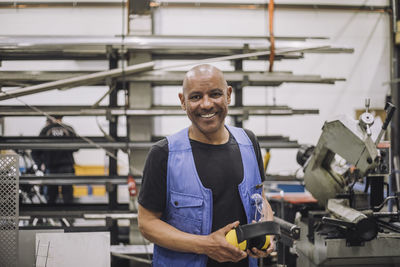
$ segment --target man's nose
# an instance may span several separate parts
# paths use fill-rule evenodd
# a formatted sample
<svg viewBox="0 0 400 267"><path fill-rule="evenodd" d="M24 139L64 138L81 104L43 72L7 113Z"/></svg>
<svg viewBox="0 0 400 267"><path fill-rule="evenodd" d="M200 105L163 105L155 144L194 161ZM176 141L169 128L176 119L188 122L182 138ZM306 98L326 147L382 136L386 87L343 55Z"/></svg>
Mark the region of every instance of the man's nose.
<svg viewBox="0 0 400 267"><path fill-rule="evenodd" d="M201 103L201 108L206 109L210 108L211 106L212 108L212 99L209 98L211 97L205 96L204 96Z"/></svg>

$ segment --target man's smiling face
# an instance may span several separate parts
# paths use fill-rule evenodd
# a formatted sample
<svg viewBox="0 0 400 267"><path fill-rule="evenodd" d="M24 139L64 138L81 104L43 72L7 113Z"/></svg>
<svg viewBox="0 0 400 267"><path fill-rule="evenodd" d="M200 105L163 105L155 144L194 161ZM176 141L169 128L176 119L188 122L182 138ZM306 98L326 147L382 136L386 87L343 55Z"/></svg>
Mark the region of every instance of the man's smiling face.
<svg viewBox="0 0 400 267"><path fill-rule="evenodd" d="M224 123L228 110L228 106L231 100L231 96L232 88L227 85L222 74L218 69L207 67L209 68L201 69L188 73L185 79L183 93L179 95L182 107L186 111L189 118L192 122L192 130L207 136L212 135L224 130Z"/></svg>

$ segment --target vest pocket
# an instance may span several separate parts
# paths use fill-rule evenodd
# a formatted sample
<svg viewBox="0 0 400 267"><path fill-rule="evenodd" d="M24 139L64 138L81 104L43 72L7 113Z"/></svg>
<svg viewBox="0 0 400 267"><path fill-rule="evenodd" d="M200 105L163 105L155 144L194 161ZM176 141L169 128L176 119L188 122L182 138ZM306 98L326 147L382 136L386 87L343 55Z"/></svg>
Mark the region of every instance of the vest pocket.
<svg viewBox="0 0 400 267"><path fill-rule="evenodd" d="M196 234L200 234L201 232L203 209L203 203L204 201L202 196L192 195L185 194L171 191L171 196L169 205L170 211L169 215L167 219L168 223L180 230L189 233Z"/></svg>

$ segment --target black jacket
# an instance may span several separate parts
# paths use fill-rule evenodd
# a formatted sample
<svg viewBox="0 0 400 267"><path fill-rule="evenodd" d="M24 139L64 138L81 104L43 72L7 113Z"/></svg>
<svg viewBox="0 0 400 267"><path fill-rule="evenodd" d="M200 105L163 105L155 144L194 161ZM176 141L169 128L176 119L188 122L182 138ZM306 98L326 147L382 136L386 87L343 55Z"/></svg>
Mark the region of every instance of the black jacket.
<svg viewBox="0 0 400 267"><path fill-rule="evenodd" d="M68 166L73 167L74 163L73 152L78 150L65 150L55 149L53 150L32 150L32 156L35 162L39 166L43 163L49 170ZM42 129L39 135L40 137L53 138L72 138L76 137L75 131L71 126L64 124L60 125L57 123L51 123Z"/></svg>

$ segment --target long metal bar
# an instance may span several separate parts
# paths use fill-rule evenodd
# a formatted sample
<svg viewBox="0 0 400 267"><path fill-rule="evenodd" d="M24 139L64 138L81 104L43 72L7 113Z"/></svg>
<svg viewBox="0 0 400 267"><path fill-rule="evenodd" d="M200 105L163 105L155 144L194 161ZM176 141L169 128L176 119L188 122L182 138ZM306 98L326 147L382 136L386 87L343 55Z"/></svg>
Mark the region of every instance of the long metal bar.
<svg viewBox="0 0 400 267"><path fill-rule="evenodd" d="M3 1L0 4L0 8L18 9L31 8L60 8L83 7L107 7L105 8L114 7L121 7L121 4L125 4L127 0L118 2L112 1L42 1ZM217 3L213 2L206 2L192 1L182 2L162 1L150 2L151 8L178 8L176 7L185 8L227 8L248 9L252 10L257 9L268 9L268 4L263 3L241 2L221 2ZM278 3L274 5L278 9L296 9L319 10L338 10L376 12L387 12L390 6L362 5L345 5L323 4L302 4Z"/></svg>
<svg viewBox="0 0 400 267"><path fill-rule="evenodd" d="M80 179L82 178L74 179L57 179L55 180L54 178L38 179L34 178L36 179L24 179L20 181L20 184L31 185L85 185L89 184L94 185L105 185L106 183L114 185L122 185L127 184L127 180L125 179L97 179L99 180L91 179Z"/></svg>
<svg viewBox="0 0 400 267"><path fill-rule="evenodd" d="M229 8L248 9L252 10L257 9L268 9L268 3L235 2L211 2L188 1L184 2L182 1L178 2L168 1L156 1L152 6L154 9L155 7L162 8L225 8L223 9ZM312 10L316 11L317 10L357 11L374 12L387 12L390 10L390 6L386 5L377 6L375 5L361 5L317 4L303 4L281 3L277 3L273 5L277 9L293 9L297 10L299 9Z"/></svg>
<svg viewBox="0 0 400 267"><path fill-rule="evenodd" d="M15 142L20 143L55 143L82 142L86 142L86 141L79 137L70 138L54 137L32 136L0 136L0 143L11 143ZM94 142L109 142L110 140L103 136L87 136L85 137L90 139ZM126 142L128 138L124 137L119 137L114 140L114 141L119 142ZM152 140L157 141L161 140L165 136L154 136ZM275 136L274 136L270 138L275 138ZM260 137L263 138L265 137ZM137 142L140 143L142 142Z"/></svg>
<svg viewBox="0 0 400 267"><path fill-rule="evenodd" d="M187 114L178 106L156 106L150 109L125 109L121 107L111 108L106 107L92 108L88 106L36 106L37 109L52 115L77 116L107 116L105 115L120 116L132 115L139 116L179 116ZM236 116L240 115L245 116L286 116L306 114L319 114L319 109L293 109L287 106L248 106L244 107L229 107L228 115ZM22 106L0 106L0 116L43 116L43 114L36 110L32 110L28 107Z"/></svg>
<svg viewBox="0 0 400 267"><path fill-rule="evenodd" d="M111 255L117 257L130 260L133 261L147 264L152 265L152 261L147 259L142 258L130 255L125 255L120 253L112 252Z"/></svg>
<svg viewBox="0 0 400 267"><path fill-rule="evenodd" d="M40 143L32 144L9 143L7 144L0 144L0 149L44 149L48 150L69 149L95 149L99 147L90 144L84 143L62 143L56 144L48 143L44 144ZM149 149L154 143L140 144L128 143L113 142L115 143L101 143L97 142L97 144L104 148L120 149L124 149L128 148L133 149ZM259 142L261 148L298 148L301 146L295 141L286 142L284 141L276 141L278 142L270 141Z"/></svg>
<svg viewBox="0 0 400 267"><path fill-rule="evenodd" d="M53 54L57 52L64 53L78 52L91 54L98 53L106 54L107 47L120 50L123 43L124 49L136 51L150 51L153 53L169 53L175 54L186 53L195 54L218 53L230 51L230 54L235 53L237 54L244 51L250 52L267 50L270 46L269 38L264 36L256 37L252 36L234 37L228 36L224 37L218 36L176 36L172 35L168 36L153 35L149 36L127 36L123 37L113 36L44 36L1 36L0 41L0 55L5 57L9 54L16 53L21 53L26 55L30 53L40 53L38 52ZM329 52L352 53L354 49L347 47L336 47L328 44L324 37L291 37L275 37L275 43L277 50L286 49L307 49L305 53L310 52L329 53ZM306 42L312 39L312 42ZM308 49L314 47L314 49Z"/></svg>
<svg viewBox="0 0 400 267"><path fill-rule="evenodd" d="M35 143L39 142L44 143L51 143L55 142L61 143L66 142L75 141L86 142L79 137L71 138L62 138L58 137L52 138L53 137L31 136L0 136L0 143L15 142ZM280 135L263 135L258 137L257 135L258 141L275 141L280 140L289 141L291 138ZM103 136L85 136L90 139L94 142L106 142L111 141ZM113 141L122 142L127 142L129 138L119 136ZM152 136L151 139L152 141L156 142L166 137L164 136ZM132 141L135 143L144 143L141 141Z"/></svg>
<svg viewBox="0 0 400 267"><path fill-rule="evenodd" d="M78 185L85 185L89 184L94 185L117 184L127 184L127 176L84 176L62 175L49 175L43 176L23 175L20 179L20 184L29 185L67 185L71 184ZM141 183L141 179L135 178L136 183L139 184Z"/></svg>
<svg viewBox="0 0 400 267"><path fill-rule="evenodd" d="M98 8L100 7L104 8L117 7L121 7L122 4L126 4L127 0L123 0L118 2L114 1L56 1L48 1L44 0L40 1L12 1L2 0L0 3L0 8L7 9L5 8L14 9L40 8L64 8L71 7L75 8L90 7L94 7Z"/></svg>
<svg viewBox="0 0 400 267"><path fill-rule="evenodd" d="M128 149L126 148L135 149L148 149L155 143L147 142L140 143L126 142L96 142L96 145L91 144L80 141L78 142L55 142L54 143L42 142L31 143L27 142L4 143L0 143L0 149L44 149L48 150L71 149L96 149L100 146L105 149ZM297 141L277 140L270 140L266 141L260 141L259 143L261 148L297 148L300 146Z"/></svg>
<svg viewBox="0 0 400 267"><path fill-rule="evenodd" d="M269 42L268 37L259 37L245 36L241 37L199 36L161 36L154 35L150 36L124 36L124 38L115 36L11 36L0 36L0 59L5 60L38 59L45 57L55 60L60 59L106 59L106 52L108 48L117 49L120 54L124 54L127 50L136 52L143 51L151 52L153 59L180 59L184 60L193 59L198 59L206 57L215 57L246 52L265 50L269 49ZM277 48L306 48L311 46L306 41L312 39L314 44L319 46L327 44L323 43L316 44L315 40L324 40L324 37L283 37L275 37ZM323 49L318 49L316 53L352 53L354 49L343 47L335 47L329 46ZM277 59L290 58L296 59L302 57L302 53L291 53L283 55L277 55ZM120 47L123 43L123 49ZM307 49L306 53L311 51Z"/></svg>
<svg viewBox="0 0 400 267"><path fill-rule="evenodd" d="M89 144L80 138L46 138L35 136L4 136L0 138L0 147L11 149L33 149L31 148L40 149L73 149L80 148L83 144L87 148L99 148L95 145ZM118 137L115 141L111 142L104 137L95 137L91 136L89 137L85 137L91 140L96 144L100 143L108 147L112 147L120 149L124 149L128 147L138 149L149 149L155 142L165 137L161 136L152 136L152 142L127 141L126 137ZM287 137L279 135L280 136L257 136L260 146L267 148L298 148L299 146L298 142ZM38 177L31 175L24 175L23 178L44 179L47 177L54 177L55 179L67 177L66 179L74 178L85 179L100 179L105 177L99 176L86 176L72 177L61 175L53 176ZM121 178L126 179L125 177L115 176L111 176L110 179L117 179Z"/></svg>
<svg viewBox="0 0 400 267"><path fill-rule="evenodd" d="M52 205L48 203L44 204L28 204L20 203L20 216L33 216L39 218L46 217L59 218L68 217L83 218L87 214L98 214L102 213L109 214L125 212L129 212L128 204L119 204L114 210L110 210L106 203L91 203L85 204L81 203L67 204L54 204Z"/></svg>
<svg viewBox="0 0 400 267"><path fill-rule="evenodd" d="M170 66L160 67L154 68L154 62L148 62L121 68L104 71L58 81L31 86L0 92L0 101L21 96L28 95L53 89L68 88L91 84L92 83L102 79L122 76L134 73L152 69L160 70L181 67L185 67L193 65L240 59L261 56L270 54L270 51L262 51L256 52L213 58L211 58ZM276 52L281 54L311 50L316 50L326 48L326 46L317 47L312 45L311 47L299 49L286 49L276 50Z"/></svg>
<svg viewBox="0 0 400 267"><path fill-rule="evenodd" d="M111 214L85 214L84 217L86 219L104 219L108 218L117 219L134 219L138 217L137 214L138 213L113 213Z"/></svg>
<svg viewBox="0 0 400 267"><path fill-rule="evenodd" d="M0 48L0 58L5 61L8 60L41 60L44 58L51 60L106 60L106 54L101 50L88 51L72 50L55 51L49 50L34 50L24 51L6 50ZM167 49L143 51L146 52L151 52L153 60L191 60L202 59L206 57L217 57L241 52L244 50L217 50L181 49L178 50ZM276 55L276 61L289 59L294 60L304 58L304 53L299 52L297 53L293 53L280 55ZM351 53L353 49L342 48L330 48L329 50L316 52L317 53ZM267 56L261 56L257 59L266 59L269 57ZM120 57L125 56L124 51L120 51ZM311 50L306 53L313 53Z"/></svg>
<svg viewBox="0 0 400 267"><path fill-rule="evenodd" d="M287 82L292 83L320 83L333 84L337 81L345 81L345 78L323 78L318 75L296 75L289 72L278 72L274 73L264 72L224 72L224 76L228 83L231 82L241 82L248 78L247 86L267 86L273 84L279 84ZM182 77L184 77L184 72L177 72L153 71L133 76L126 77L126 81L131 81L150 82L156 85L182 85Z"/></svg>
<svg viewBox="0 0 400 267"><path fill-rule="evenodd" d="M19 143L6 143L8 144L2 143L0 145L0 149L44 149L48 150L71 149L95 149L100 147L104 149L124 149L128 148L139 149L143 149L150 148L154 143L142 143L138 144L136 143L116 142L96 142L96 145L92 144L83 142L57 143L37 143L31 144L27 143L23 143L17 142Z"/></svg>
<svg viewBox="0 0 400 267"><path fill-rule="evenodd" d="M322 77L318 75L298 75L288 72L224 72L224 76L228 83L241 82L246 78L248 79L247 86L267 86L285 83L318 83L333 84L338 81L345 81L345 78L334 78ZM28 71L0 71L0 83L4 86L11 86L23 84L33 84L71 78L89 74L94 72L84 71ZM149 82L155 85L181 85L184 72L180 71L148 71L150 72L138 73L117 79L121 82ZM106 81L102 80L99 80L96 85L104 85Z"/></svg>
<svg viewBox="0 0 400 267"><path fill-rule="evenodd" d="M69 78L57 81L54 81L37 85L29 86L15 89L7 91L0 92L0 100L3 100L26 95L37 93L54 89L62 89L74 87L82 85L88 85L99 81L108 78L118 77L123 75L127 75L153 69L155 64L154 62L145 62L147 63L138 64L130 66L123 68L118 68L110 70L93 73L76 77Z"/></svg>

